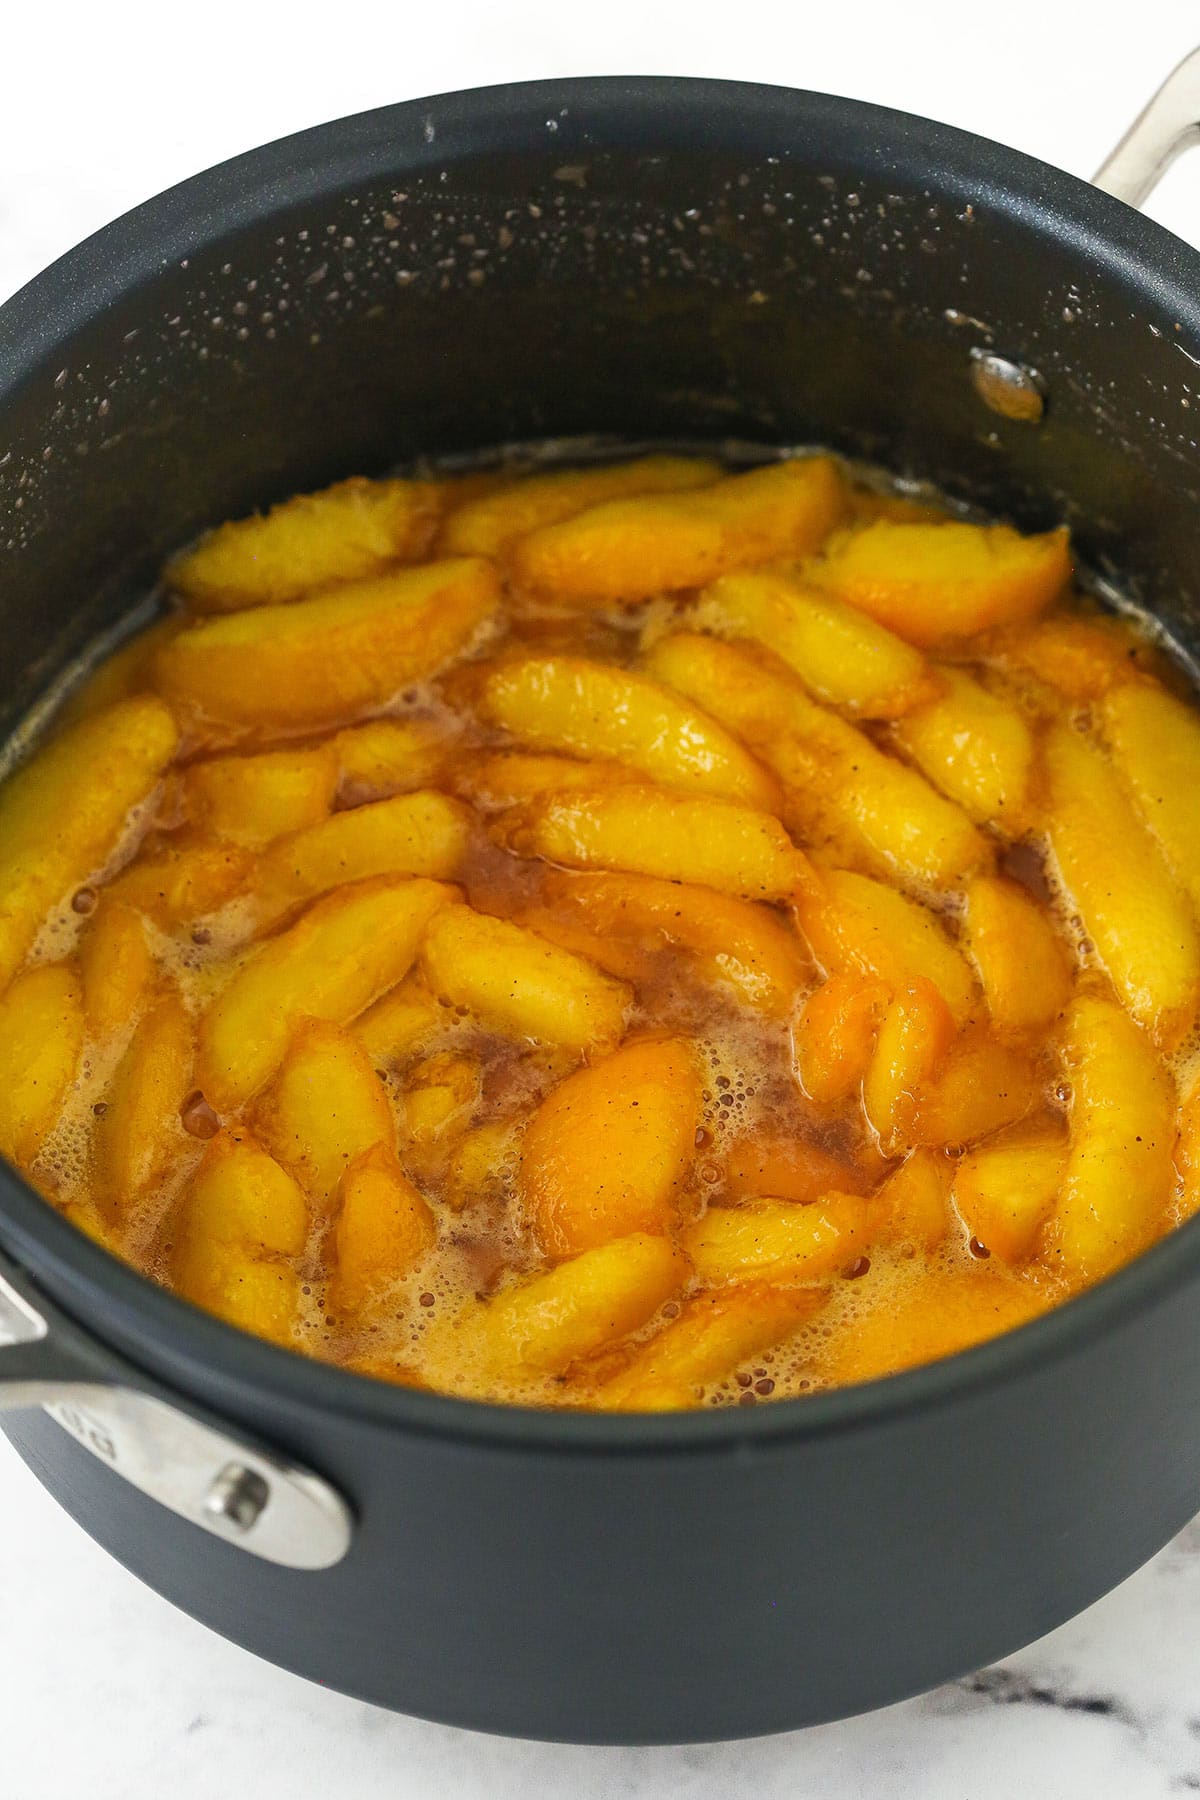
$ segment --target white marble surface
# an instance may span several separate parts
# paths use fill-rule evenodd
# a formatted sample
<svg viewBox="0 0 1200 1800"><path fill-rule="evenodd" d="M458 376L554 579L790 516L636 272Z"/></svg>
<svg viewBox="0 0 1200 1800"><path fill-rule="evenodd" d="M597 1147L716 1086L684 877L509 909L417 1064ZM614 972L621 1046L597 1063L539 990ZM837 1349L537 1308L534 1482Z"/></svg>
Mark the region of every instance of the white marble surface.
<svg viewBox="0 0 1200 1800"><path fill-rule="evenodd" d="M842 1725L740 1745L619 1752L496 1741L383 1714L269 1668L177 1613L112 1563L59 1511L0 1439L0 1794L7 1800L212 1800L213 1795L370 1800L651 1796L682 1800L803 1795L823 1800L1012 1800L1146 1800L1200 1790L1200 1522L1104 1602L1011 1662L916 1701ZM796 4L607 0L604 6L462 0L427 9L345 0L335 9L277 8L243 0L210 0L201 8L72 0L5 11L0 64L0 297L105 219L194 170L272 136L369 105L481 82L566 73L669 70L789 82L891 103L968 126L1086 174L1171 64L1200 37L1196 0L1150 0L1120 17L1103 9L1010 0L999 14L963 8L960 0L861 0L852 8L819 9ZM1167 180L1152 210L1181 234L1200 242L1200 155Z"/></svg>

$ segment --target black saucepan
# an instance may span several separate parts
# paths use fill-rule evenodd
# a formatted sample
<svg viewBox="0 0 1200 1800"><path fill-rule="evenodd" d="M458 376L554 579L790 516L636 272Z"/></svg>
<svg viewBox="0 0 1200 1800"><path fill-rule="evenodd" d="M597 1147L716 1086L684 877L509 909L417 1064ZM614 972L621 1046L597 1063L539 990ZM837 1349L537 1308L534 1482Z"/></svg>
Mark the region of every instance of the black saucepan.
<svg viewBox="0 0 1200 1800"><path fill-rule="evenodd" d="M62 259L0 311L0 726L13 727L82 649L147 589L166 552L207 524L353 471L377 472L413 455L600 432L617 441L819 442L927 479L1030 528L1068 519L1086 564L1121 577L1186 648L1200 623L1200 257L1111 195L987 141L889 111L778 87L619 78L474 91L366 114L260 149L157 198ZM1089 1295L1001 1340L918 1372L805 1401L701 1415L592 1418L488 1407L378 1385L251 1340L140 1279L75 1232L10 1172L0 1178L0 1408L17 1449L83 1527L156 1589L230 1638L306 1676L390 1707L492 1731L587 1741L674 1741L770 1732L889 1702L1010 1652L1098 1597L1160 1547L1200 1506L1200 1224L1193 1223Z"/></svg>

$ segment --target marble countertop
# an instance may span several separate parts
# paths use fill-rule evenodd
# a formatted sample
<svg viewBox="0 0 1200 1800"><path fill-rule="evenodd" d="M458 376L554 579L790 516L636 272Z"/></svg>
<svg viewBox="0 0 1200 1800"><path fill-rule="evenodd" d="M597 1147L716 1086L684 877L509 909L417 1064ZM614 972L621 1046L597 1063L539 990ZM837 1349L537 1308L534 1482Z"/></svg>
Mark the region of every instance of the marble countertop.
<svg viewBox="0 0 1200 1800"><path fill-rule="evenodd" d="M114 1564L56 1507L0 1438L0 1793L15 1800L200 1800L245 1792L260 1800L353 1795L355 1800L526 1800L527 1795L722 1800L802 1795L828 1800L1013 1800L1145 1800L1200 1791L1200 1521L1092 1610L1013 1659L920 1699L843 1724L736 1745L605 1751L494 1740L386 1714L297 1680L232 1647L174 1610ZM601 14L554 0L460 0L426 13L373 0L346 0L319 30L280 28L278 9L237 0L209 0L202 12L131 0L94 7L70 0L63 7L19 7L5 22L6 95L0 111L0 298L105 220L174 181L252 144L345 112L453 87L561 73L670 71L784 81L889 103L975 129L1084 174L1096 164L1172 64L1200 38L1196 0L1145 0L1128 27L1080 34L1078 9L1010 0L1000 18L963 10L959 0L924 0L918 9L860 0L851 13L759 0L736 14L710 0L608 0ZM1200 242L1200 154L1170 175L1149 210L1184 236Z"/></svg>

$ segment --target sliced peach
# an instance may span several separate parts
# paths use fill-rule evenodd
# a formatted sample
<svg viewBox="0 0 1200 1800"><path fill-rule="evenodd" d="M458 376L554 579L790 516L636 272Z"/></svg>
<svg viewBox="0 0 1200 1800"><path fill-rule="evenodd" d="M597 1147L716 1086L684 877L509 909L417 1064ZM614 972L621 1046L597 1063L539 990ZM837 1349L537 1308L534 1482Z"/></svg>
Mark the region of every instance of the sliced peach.
<svg viewBox="0 0 1200 1800"><path fill-rule="evenodd" d="M501 810L563 790L592 790L622 785L644 785L644 779L637 770L622 763L578 760L566 756L515 751L490 753L464 758L455 771L455 789L485 811Z"/></svg>
<svg viewBox="0 0 1200 1800"><path fill-rule="evenodd" d="M732 1288L701 1294L684 1303L678 1315L638 1349L622 1371L602 1385L595 1402L604 1410L657 1411L699 1406L709 1386L731 1379L738 1366L785 1341L820 1310L828 1297L822 1289L777 1286L766 1282L747 1282Z"/></svg>
<svg viewBox="0 0 1200 1800"><path fill-rule="evenodd" d="M428 1204L399 1168L390 1152L380 1144L355 1157L346 1168L341 1183L341 1202L333 1233L335 1264L328 1289L330 1306L338 1313L357 1313L377 1299L390 1283L405 1276L434 1245L437 1230Z"/></svg>
<svg viewBox="0 0 1200 1800"><path fill-rule="evenodd" d="M765 1195L804 1205L834 1192L857 1192L862 1181L856 1166L804 1138L778 1135L758 1129L736 1141L725 1158L725 1189L730 1199L747 1199Z"/></svg>
<svg viewBox="0 0 1200 1800"><path fill-rule="evenodd" d="M158 699L143 697L126 699L84 718L54 739L0 788L0 990L12 979L50 909L102 868L118 844L133 808L147 799L176 750L179 732L169 711Z"/></svg>
<svg viewBox="0 0 1200 1800"><path fill-rule="evenodd" d="M946 667L938 670L944 691L907 712L893 727L895 741L942 794L957 803L975 823L999 825L1009 834L1020 833L1026 822L1036 752L1031 728L1016 706L994 694L962 670Z"/></svg>
<svg viewBox="0 0 1200 1800"><path fill-rule="evenodd" d="M685 1228L679 1239L702 1285L768 1278L775 1281L804 1282L820 1280L853 1264L870 1242L870 1203L852 1195L836 1193L806 1205L769 1198L750 1200L736 1206L711 1206L702 1218Z"/></svg>
<svg viewBox="0 0 1200 1800"><path fill-rule="evenodd" d="M332 724L383 706L406 684L429 676L462 651L493 617L500 602L498 579L490 564L464 558L407 569L323 591L285 607L230 613L188 628L161 648L154 662L155 679L167 697L205 718L236 726L294 729Z"/></svg>
<svg viewBox="0 0 1200 1800"><path fill-rule="evenodd" d="M412 560L426 553L440 512L438 491L433 483L396 479L370 481L360 477L346 480L316 493L298 495L275 506L269 512L220 525L167 564L166 582L202 612L223 612L289 602L318 587L378 574L392 562Z"/></svg>
<svg viewBox="0 0 1200 1800"><path fill-rule="evenodd" d="M770 776L723 727L673 691L637 673L579 656L557 654L504 658L483 679L479 708L486 719L506 730L517 742L541 752L567 752L587 759L614 760L639 770L649 781L723 798L765 810L777 810L779 789Z"/></svg>
<svg viewBox="0 0 1200 1800"><path fill-rule="evenodd" d="M84 1039L84 1011L78 973L70 963L40 964L22 972L0 999L0 1152L27 1171L57 1118L70 1085L74 1080Z"/></svg>
<svg viewBox="0 0 1200 1800"><path fill-rule="evenodd" d="M688 1042L678 1038L633 1043L563 1081L541 1104L525 1131L519 1187L522 1206L544 1249L558 1258L636 1231L667 1231L674 1218L676 1197L695 1157L695 1135L701 1119L701 1079L694 1051Z"/></svg>
<svg viewBox="0 0 1200 1800"><path fill-rule="evenodd" d="M213 1139L177 1210L171 1253L172 1284L183 1297L254 1334L285 1344L292 1341L300 1300L300 1280L291 1261L304 1251L309 1227L304 1195L296 1182L242 1130L225 1130Z"/></svg>
<svg viewBox="0 0 1200 1800"><path fill-rule="evenodd" d="M844 509L844 484L835 464L827 457L808 457L726 477L693 493L617 500L532 532L512 546L511 566L518 585L531 594L576 604L634 603L664 593L701 586L737 567L812 552L824 539Z"/></svg>
<svg viewBox="0 0 1200 1800"><path fill-rule="evenodd" d="M812 580L922 649L1042 612L1063 590L1071 576L1068 533L1063 529L1025 537L1006 525L978 525L955 522L928 524L880 520L840 535L809 571Z"/></svg>
<svg viewBox="0 0 1200 1800"><path fill-rule="evenodd" d="M911 1141L942 1146L961 1146L975 1142L1025 1117L1041 1103L1044 1087L1031 1056L1023 1049L999 1041L984 1027L976 1025L964 1031L919 1095Z"/></svg>
<svg viewBox="0 0 1200 1800"><path fill-rule="evenodd" d="M107 1108L96 1129L96 1164L100 1185L120 1213L128 1212L163 1182L190 1141L180 1119L184 1104L193 1087L194 1034L191 1018L177 994L167 994L144 1016L120 1062L107 1096Z"/></svg>
<svg viewBox="0 0 1200 1800"><path fill-rule="evenodd" d="M1047 804L1045 824L1061 882L1118 993L1135 1018L1168 1048L1176 1045L1193 1025L1200 996L1200 938L1188 901L1175 885L1159 851L1137 817L1113 769L1100 750L1070 728L1052 727L1046 742Z"/></svg>
<svg viewBox="0 0 1200 1800"><path fill-rule="evenodd" d="M755 640L783 660L817 699L865 718L896 718L935 696L940 684L916 649L861 612L786 571L756 570L725 576L705 591L690 620L696 627L723 636Z"/></svg>
<svg viewBox="0 0 1200 1800"><path fill-rule="evenodd" d="M950 1009L935 985L925 977L897 991L880 1019L877 1036L863 1082L863 1108L885 1151L912 1143L919 1095L928 1087L943 1064L956 1038L956 1027Z"/></svg>
<svg viewBox="0 0 1200 1800"><path fill-rule="evenodd" d="M862 1382L948 1357L1024 1324L1045 1309L1048 1299L1037 1289L1001 1269L989 1268L932 1268L898 1294L883 1286L874 1304L856 1314L852 1328L835 1333L821 1343L814 1360L814 1373L823 1384L840 1385Z"/></svg>
<svg viewBox="0 0 1200 1800"><path fill-rule="evenodd" d="M936 915L885 884L849 871L823 869L796 890L793 905L798 923L816 958L829 973L852 973L876 977L892 987L904 986L917 977L927 977L937 987L960 1025L980 1003L977 988L968 964Z"/></svg>
<svg viewBox="0 0 1200 1800"><path fill-rule="evenodd" d="M182 773L188 816L205 831L251 849L259 849L281 836L312 826L329 816L337 783L338 763L331 746L324 745L314 749L282 750L247 756L231 755L193 763Z"/></svg>
<svg viewBox="0 0 1200 1800"><path fill-rule="evenodd" d="M533 473L457 506L446 519L438 540L439 554L500 557L518 539L600 505L633 496L674 493L710 486L722 475L720 465L712 459L658 455L628 461Z"/></svg>
<svg viewBox="0 0 1200 1800"><path fill-rule="evenodd" d="M856 971L831 974L809 998L792 1034L796 1071L806 1095L822 1105L834 1104L856 1092L870 1062L880 1022L889 1004L891 990L886 983Z"/></svg>
<svg viewBox="0 0 1200 1800"><path fill-rule="evenodd" d="M454 730L442 720L380 718L340 731L334 736L331 747L338 771L342 798L358 805L438 783L454 743Z"/></svg>
<svg viewBox="0 0 1200 1800"><path fill-rule="evenodd" d="M256 871L254 891L257 908L266 921L279 917L299 903L347 883L378 876L416 876L436 880L451 880L458 872L466 854L470 828L469 815L461 803L432 789L405 794L338 812L307 829L277 840L261 857Z"/></svg>
<svg viewBox="0 0 1200 1800"><path fill-rule="evenodd" d="M79 962L88 1035L101 1044L135 1024L154 986L157 968L146 935L144 919L139 911L106 894L80 941Z"/></svg>
<svg viewBox="0 0 1200 1800"><path fill-rule="evenodd" d="M1044 909L1018 884L1002 877L978 876L966 888L963 928L964 945L979 974L994 1029L1004 1035L1043 1034L1069 1001L1073 973L1068 950Z"/></svg>
<svg viewBox="0 0 1200 1800"><path fill-rule="evenodd" d="M919 772L884 754L855 726L813 702L796 679L779 664L771 666L755 648L682 632L661 639L648 653L645 666L659 679L681 690L744 740L784 783L786 823L805 843L826 849L839 861L885 875L919 891L951 885L990 860L990 848L962 810L934 790Z"/></svg>
<svg viewBox="0 0 1200 1800"><path fill-rule="evenodd" d="M703 978L732 988L744 1002L776 1017L789 1017L806 972L806 959L797 937L780 919L764 907L688 883L629 874L559 875L550 875L544 886L550 903L578 913L602 939L631 935L653 949L670 942L689 952Z"/></svg>
<svg viewBox="0 0 1200 1800"><path fill-rule="evenodd" d="M779 900L790 895L807 864L778 821L771 815L719 800L694 797L656 788L623 786L600 792L554 793L501 815L492 829L497 841L518 855L546 860L570 868L611 870L690 882L747 899Z"/></svg>
<svg viewBox="0 0 1200 1800"><path fill-rule="evenodd" d="M344 1025L408 973L427 923L454 891L429 881L380 878L339 889L314 905L291 928L261 946L235 972L201 1018L198 1083L219 1112L239 1106L266 1084L282 1061L297 1025L306 1016Z"/></svg>
<svg viewBox="0 0 1200 1800"><path fill-rule="evenodd" d="M381 1144L394 1155L397 1129L389 1100L366 1050L349 1032L328 1022L312 1019L301 1023L272 1085L258 1103L253 1117L258 1135L264 1146L299 1183L319 1213L326 1210L351 1162Z"/></svg>
<svg viewBox="0 0 1200 1800"><path fill-rule="evenodd" d="M459 906L446 908L431 921L422 944L422 967L431 990L452 1005L467 1007L489 1028L504 1034L575 1049L611 1047L621 1038L632 997L630 989L590 963L515 923Z"/></svg>
<svg viewBox="0 0 1200 1800"><path fill-rule="evenodd" d="M160 846L139 856L105 889L105 904L119 904L138 911L167 931L215 911L244 889L254 867L253 854L241 845L221 839L193 835L189 832L163 841Z"/></svg>
<svg viewBox="0 0 1200 1800"><path fill-rule="evenodd" d="M903 1161L883 1182L872 1197L872 1214L876 1228L882 1235L902 1246L925 1251L933 1250L945 1238L950 1222L949 1202L954 1169L952 1161L940 1151L919 1147L910 1151Z"/></svg>
<svg viewBox="0 0 1200 1800"><path fill-rule="evenodd" d="M1072 1089L1068 1159L1049 1235L1049 1259L1071 1278L1091 1282L1107 1274L1146 1248L1162 1225L1172 1191L1175 1130L1174 1087L1147 1034L1118 1006L1090 994L1077 997L1068 1016L1064 1042L1064 1061Z"/></svg>
<svg viewBox="0 0 1200 1800"><path fill-rule="evenodd" d="M1042 1225L1054 1207L1066 1168L1067 1146L1064 1134L1042 1122L1018 1127L990 1140L957 1162L952 1199L968 1231L992 1253L1015 1265L1027 1259L1035 1250Z"/></svg>
<svg viewBox="0 0 1200 1800"><path fill-rule="evenodd" d="M1195 707L1173 697L1156 684L1118 685L1107 695L1102 712L1102 726L1118 773L1131 796L1139 818L1157 842L1175 876L1195 907L1200 909L1200 836L1196 828L1196 796L1200 789L1200 724Z"/></svg>
<svg viewBox="0 0 1200 1800"><path fill-rule="evenodd" d="M497 1396L548 1375L561 1375L576 1362L594 1355L642 1326L684 1285L688 1264L668 1238L654 1234L633 1234L594 1246L544 1272L505 1288L489 1299L468 1304L457 1316L436 1325L425 1335L422 1371L438 1386L452 1392L478 1397Z"/></svg>

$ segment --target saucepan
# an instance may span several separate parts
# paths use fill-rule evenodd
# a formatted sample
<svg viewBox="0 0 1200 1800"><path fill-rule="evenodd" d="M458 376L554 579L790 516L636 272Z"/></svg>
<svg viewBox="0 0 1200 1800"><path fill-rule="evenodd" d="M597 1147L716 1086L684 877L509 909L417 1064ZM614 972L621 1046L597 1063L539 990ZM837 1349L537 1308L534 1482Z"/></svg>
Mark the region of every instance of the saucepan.
<svg viewBox="0 0 1200 1800"><path fill-rule="evenodd" d="M1200 256L1133 209L1200 121L1200 52L1179 68L1092 186L994 143L898 112L780 87L675 79L569 80L467 92L371 112L269 145L188 182L114 223L54 265L0 311L1 731L48 707L57 680L148 591L165 554L208 524L345 475L516 442L822 444L923 480L1030 529L1069 522L1084 566L1157 616L1185 660L1200 644ZM705 1414L595 1416L480 1405L389 1386L293 1356L208 1317L109 1258L8 1171L0 1175L0 1408L9 1437L55 1498L107 1549L170 1600L243 1646L320 1682L402 1711L496 1732L601 1743L716 1739L796 1727L898 1699L1009 1653L1096 1599L1162 1546L1200 1506L1200 1222L1193 1222L1095 1290L1016 1332L934 1366L806 1400Z"/></svg>

